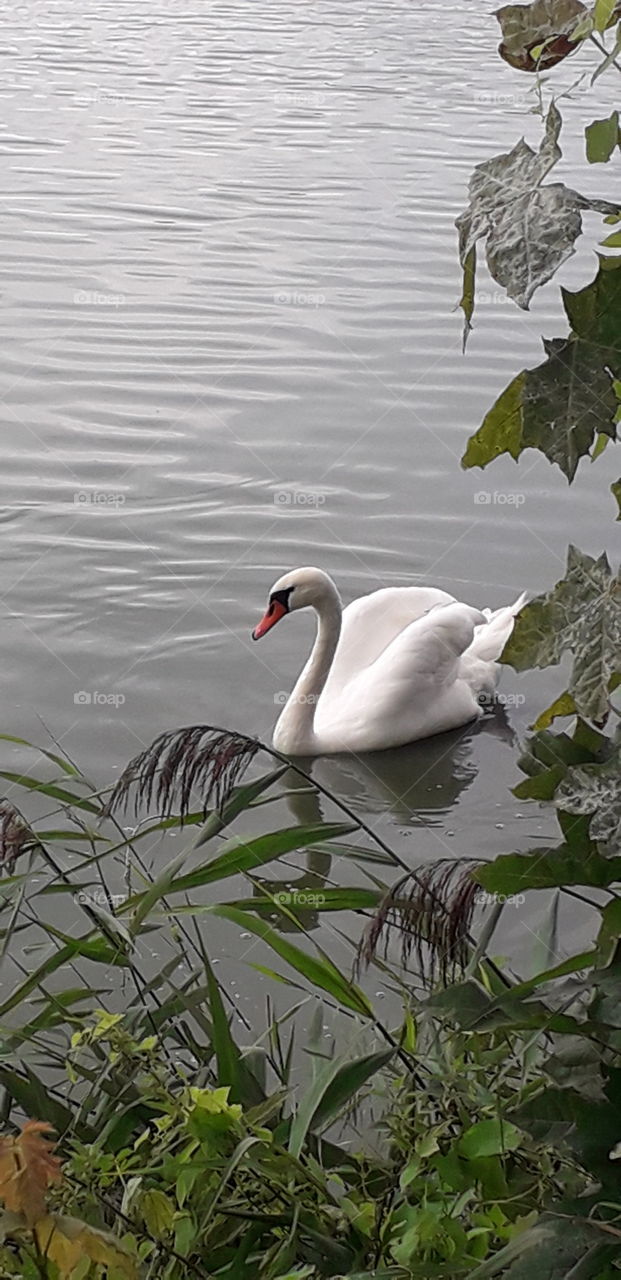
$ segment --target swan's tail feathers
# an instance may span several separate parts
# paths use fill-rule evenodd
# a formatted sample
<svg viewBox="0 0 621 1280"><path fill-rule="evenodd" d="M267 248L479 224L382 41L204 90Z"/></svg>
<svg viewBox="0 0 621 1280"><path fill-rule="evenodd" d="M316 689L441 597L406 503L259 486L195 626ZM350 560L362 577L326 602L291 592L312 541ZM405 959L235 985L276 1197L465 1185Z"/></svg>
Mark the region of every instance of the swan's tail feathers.
<svg viewBox="0 0 621 1280"><path fill-rule="evenodd" d="M486 622L476 628L473 640L468 652L472 656L487 662L494 662L498 660L512 632L515 619L528 600L528 594L524 591L513 604L494 611L488 609L482 610L486 618Z"/></svg>

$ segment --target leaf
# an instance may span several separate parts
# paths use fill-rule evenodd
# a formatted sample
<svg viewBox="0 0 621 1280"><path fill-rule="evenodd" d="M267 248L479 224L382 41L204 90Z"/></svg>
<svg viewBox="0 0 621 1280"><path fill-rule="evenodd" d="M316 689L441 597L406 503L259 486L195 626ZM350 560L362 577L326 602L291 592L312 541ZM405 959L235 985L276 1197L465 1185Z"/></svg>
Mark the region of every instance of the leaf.
<svg viewBox="0 0 621 1280"><path fill-rule="evenodd" d="M58 800L71 807L76 807L98 815L101 815L101 808L97 805L72 792L51 783L46 783L27 776L6 771L0 771L0 776L6 780L30 790L36 791Z"/></svg>
<svg viewBox="0 0 621 1280"><path fill-rule="evenodd" d="M11 1212L23 1214L28 1225L32 1225L45 1215L45 1203L48 1186L61 1180L60 1159L53 1155L54 1144L43 1135L53 1132L48 1122L28 1120L18 1136L7 1136L0 1138L0 1199Z"/></svg>
<svg viewBox="0 0 621 1280"><path fill-rule="evenodd" d="M590 164L607 162L615 149L619 144L619 113L615 109L608 118L594 121L585 128L586 146L587 159Z"/></svg>
<svg viewBox="0 0 621 1280"><path fill-rule="evenodd" d="M278 858L284 854L296 851L339 835L350 833L356 829L352 824L336 824L318 823L305 826L290 827L263 835L247 838L242 843L238 837L224 844L218 857L176 879L167 880L160 896L183 892L213 883L225 878L255 869ZM122 903L121 911L125 911L141 902L145 895L138 894ZM155 900L153 885L148 892L151 907Z"/></svg>
<svg viewBox="0 0 621 1280"><path fill-rule="evenodd" d="M512 853L507 855L501 855L491 862L473 872L474 879L490 894L515 897L530 890L578 885L604 888L621 880L621 857L607 858L591 851L586 857L579 851L572 850L569 845L562 845L555 849L544 848L536 849L527 854Z"/></svg>
<svg viewBox="0 0 621 1280"><path fill-rule="evenodd" d="M252 1106L264 1101L264 1096L255 1077L248 1069L242 1058L239 1048L233 1038L222 999L219 985L208 961L205 957L209 996L209 1005L212 1021L212 1042L216 1057L218 1072L217 1076L219 1084L230 1087L232 1101L242 1103L246 1106Z"/></svg>
<svg viewBox="0 0 621 1280"><path fill-rule="evenodd" d="M595 4L593 13L595 30L599 32L605 31L611 23L615 21L618 14L618 0L595 0Z"/></svg>
<svg viewBox="0 0 621 1280"><path fill-rule="evenodd" d="M616 518L618 522L621 518L621 478L620 480L611 484L611 491L617 502L619 508L619 512Z"/></svg>
<svg viewBox="0 0 621 1280"><path fill-rule="evenodd" d="M388 1064L396 1050L390 1049L368 1055L353 1061L341 1057L328 1062L319 1073L300 1104L292 1123L289 1136L289 1152L296 1158L300 1156L308 1131L325 1124L336 1116L341 1108L357 1094L367 1080Z"/></svg>
<svg viewBox="0 0 621 1280"><path fill-rule="evenodd" d="M287 765L282 765L250 783L235 787L220 810L215 810L210 814L205 822L200 836L196 843L196 848L201 846L231 823L238 814L244 811L261 795L279 780L287 771Z"/></svg>
<svg viewBox="0 0 621 1280"><path fill-rule="evenodd" d="M478 430L470 439L462 461L463 467L484 466L505 452L516 460L525 448L537 448L572 481L580 458L591 451L592 459L602 448L601 440L616 439L618 404L615 379L621 377L621 258L600 256L598 272L593 282L575 293L562 289L564 307L573 331L567 339L556 339L543 343L548 357L545 363L519 373L501 394Z"/></svg>
<svg viewBox="0 0 621 1280"><path fill-rule="evenodd" d="M576 706L573 697L567 691L558 697L546 710L539 715L533 726L534 730L539 730L548 728L555 718L571 716L576 713Z"/></svg>
<svg viewBox="0 0 621 1280"><path fill-rule="evenodd" d="M327 956L319 959L303 951L281 935L268 923L254 917L248 913L229 907L219 906L213 908L213 913L227 919L262 938L271 948L309 981L330 994L345 1007L351 1009L365 1017L372 1017L372 1009L366 997L360 989L346 979Z"/></svg>
<svg viewBox="0 0 621 1280"><path fill-rule="evenodd" d="M474 271L472 251L479 239L486 238L486 260L491 276L521 308L528 309L534 291L549 280L561 264L575 252L574 243L582 229L581 210L596 208L603 213L614 213L617 207L607 202L587 199L560 183L542 185L544 178L562 155L558 142L562 121L556 106L552 103L547 114L544 137L537 154L522 138L513 149L476 166L469 182L470 205L457 219L460 260L464 273ZM464 298L469 296L469 283L464 280Z"/></svg>
<svg viewBox="0 0 621 1280"><path fill-rule="evenodd" d="M140 1198L139 1206L149 1233L159 1239L167 1235L171 1228L176 1208L172 1200L162 1191L156 1188L152 1188L145 1191Z"/></svg>
<svg viewBox="0 0 621 1280"><path fill-rule="evenodd" d="M14 990L0 1008L0 1017L22 1003L29 994L39 986L42 980L65 965L78 955L97 963L112 965L127 966L127 960L125 956L111 947L104 939L87 936L80 938L69 940L64 947L54 953L18 987ZM51 927L46 925L46 929L60 936L58 931L53 931Z"/></svg>
<svg viewBox="0 0 621 1280"><path fill-rule="evenodd" d="M561 469L569 481L573 479L581 457L587 455L599 435L615 439L617 402L610 374L605 367L600 349L595 345L574 337L566 339L543 340L548 360L532 369L524 370L516 376L487 413L480 428L469 440L462 462L465 469L475 466L483 467L505 452L517 461L524 449L536 448Z"/></svg>
<svg viewBox="0 0 621 1280"><path fill-rule="evenodd" d="M547 70L576 50L576 41L570 38L587 11L581 0L535 0L529 5L507 5L496 11L496 17L500 23L503 39L498 51L504 60L516 69L531 72Z"/></svg>
<svg viewBox="0 0 621 1280"><path fill-rule="evenodd" d="M591 1260L594 1266L577 1273L573 1266L588 1255L591 1251L599 1253L602 1236L595 1227L583 1220L574 1220L566 1214L557 1216L543 1215L534 1226L517 1235L504 1247L469 1273L470 1280L486 1280L501 1273L509 1280L572 1280L590 1280L610 1274L602 1271L601 1255Z"/></svg>
<svg viewBox="0 0 621 1280"><path fill-rule="evenodd" d="M85 1257L104 1266L115 1274L121 1274L129 1280L138 1280L138 1271L136 1263L110 1232L96 1229L78 1219L62 1215L49 1215L36 1223L35 1228L39 1250L57 1266L59 1280L69 1280L77 1264Z"/></svg>
<svg viewBox="0 0 621 1280"><path fill-rule="evenodd" d="M621 848L621 759L618 753L615 758L603 764L587 764L570 769L560 784L555 797L556 805L569 813L578 815L591 814L589 832L593 840L603 844L613 851Z"/></svg>
<svg viewBox="0 0 621 1280"><path fill-rule="evenodd" d="M498 1117L480 1120L464 1132L457 1144L457 1149L460 1155L470 1160L497 1155L501 1155L516 1149L522 1142L523 1134L516 1126Z"/></svg>
<svg viewBox="0 0 621 1280"><path fill-rule="evenodd" d="M569 691L580 714L598 724L605 724L609 711L609 692L612 682L621 672L621 575L613 578L605 553L596 561L570 545L566 575L547 595L539 596L525 606L516 619L513 633L504 649L502 660L520 671L535 667L545 667L559 662L565 652L570 651L574 659Z"/></svg>
<svg viewBox="0 0 621 1280"><path fill-rule="evenodd" d="M71 1126L75 1124L74 1113L59 1100L43 1083L25 1063L21 1065L19 1074L1 1062L0 1067L0 1083L25 1114L36 1114L46 1121L56 1132L63 1134ZM77 1125L78 1135L83 1132L82 1126Z"/></svg>

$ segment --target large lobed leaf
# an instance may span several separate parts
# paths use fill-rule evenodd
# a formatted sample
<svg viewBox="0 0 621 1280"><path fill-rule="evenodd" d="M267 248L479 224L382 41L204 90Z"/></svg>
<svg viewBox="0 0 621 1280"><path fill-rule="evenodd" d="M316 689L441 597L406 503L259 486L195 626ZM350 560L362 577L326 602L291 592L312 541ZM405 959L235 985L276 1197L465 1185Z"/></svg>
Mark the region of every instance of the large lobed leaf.
<svg viewBox="0 0 621 1280"><path fill-rule="evenodd" d="M621 677L621 575L613 576L606 555L602 555L596 560L570 545L566 575L548 594L536 598L525 607L516 619L514 631L503 652L503 660L518 670L557 664L566 651L573 654L573 667L569 687L576 709L581 715L598 723L605 723L610 710L609 697Z"/></svg>
<svg viewBox="0 0 621 1280"><path fill-rule="evenodd" d="M522 138L510 152L501 154L476 166L469 182L470 205L457 219L460 260L466 276L471 277L475 266L474 253L478 241L485 237L487 263L491 275L523 309L528 309L534 291L550 279L561 264L575 252L574 243L582 229L581 212L586 209L596 209L606 214L616 214L616 205L584 197L560 183L541 185L562 154L558 141L563 120L554 103L548 111L543 139L537 152ZM464 284L466 335L470 324L473 304L472 283L469 278Z"/></svg>
<svg viewBox="0 0 621 1280"><path fill-rule="evenodd" d="M521 371L502 393L475 434L470 439L462 461L463 467L484 466L504 452L517 460L525 448L536 448L561 469L569 481L573 479L580 459L609 439L615 440L619 405L615 389L615 379L621 379L621 257L601 257L597 277L588 285L578 292L562 291L565 310L572 328L569 338L543 341L548 359L534 368Z"/></svg>

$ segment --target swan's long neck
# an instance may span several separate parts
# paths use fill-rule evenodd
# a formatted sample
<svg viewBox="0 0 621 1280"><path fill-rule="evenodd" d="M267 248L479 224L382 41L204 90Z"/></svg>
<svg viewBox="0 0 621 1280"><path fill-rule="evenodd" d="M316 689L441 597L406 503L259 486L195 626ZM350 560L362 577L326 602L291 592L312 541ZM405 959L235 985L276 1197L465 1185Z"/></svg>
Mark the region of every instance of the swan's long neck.
<svg viewBox="0 0 621 1280"><path fill-rule="evenodd" d="M278 721L274 734L274 744L283 752L303 754L312 748L314 722L316 707L330 671L340 634L342 613L341 600L333 584L331 590L326 590L315 604L318 621L316 637L310 656Z"/></svg>

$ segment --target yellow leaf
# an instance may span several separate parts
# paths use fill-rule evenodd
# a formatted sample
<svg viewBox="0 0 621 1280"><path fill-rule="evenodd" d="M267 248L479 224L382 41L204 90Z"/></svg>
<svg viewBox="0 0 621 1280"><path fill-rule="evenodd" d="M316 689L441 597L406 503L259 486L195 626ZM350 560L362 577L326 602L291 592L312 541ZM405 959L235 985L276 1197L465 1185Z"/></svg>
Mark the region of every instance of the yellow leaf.
<svg viewBox="0 0 621 1280"><path fill-rule="evenodd" d="M62 1215L48 1215L36 1223L34 1229L40 1251L55 1264L58 1270L59 1280L69 1280L74 1269L85 1258L120 1272L129 1280L138 1280L137 1264L112 1233L98 1230L78 1219Z"/></svg>

